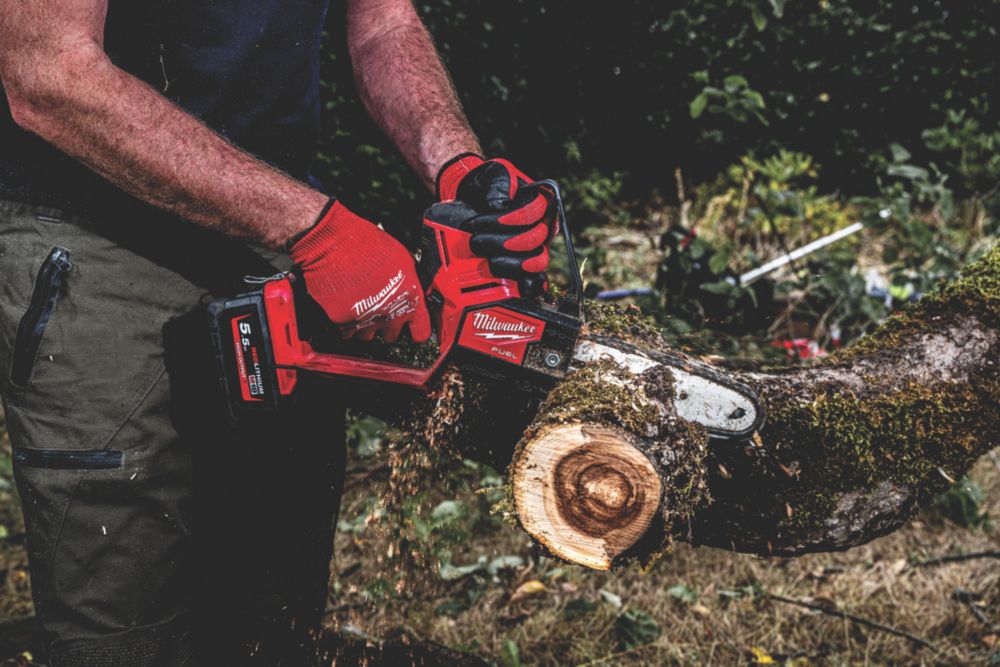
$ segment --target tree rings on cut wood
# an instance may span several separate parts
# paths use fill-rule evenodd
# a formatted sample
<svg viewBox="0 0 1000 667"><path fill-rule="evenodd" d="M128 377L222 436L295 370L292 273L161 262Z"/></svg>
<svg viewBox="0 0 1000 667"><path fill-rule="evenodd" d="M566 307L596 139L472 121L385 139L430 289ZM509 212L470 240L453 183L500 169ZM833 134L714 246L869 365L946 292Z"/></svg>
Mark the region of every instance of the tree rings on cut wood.
<svg viewBox="0 0 1000 667"><path fill-rule="evenodd" d="M515 512L524 529L554 556L598 570L609 570L616 558L633 546L646 532L658 511L662 492L660 478L652 463L632 442L631 437L619 430L592 424L564 424L545 429L524 444L515 457L512 480Z"/></svg>

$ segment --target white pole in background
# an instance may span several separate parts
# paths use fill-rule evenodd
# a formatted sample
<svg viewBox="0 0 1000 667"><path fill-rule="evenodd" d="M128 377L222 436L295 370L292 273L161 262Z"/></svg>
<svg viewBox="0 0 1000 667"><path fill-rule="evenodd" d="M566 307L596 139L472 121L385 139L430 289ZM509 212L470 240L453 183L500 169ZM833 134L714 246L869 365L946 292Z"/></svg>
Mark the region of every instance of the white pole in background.
<svg viewBox="0 0 1000 667"><path fill-rule="evenodd" d="M743 274L738 279L738 284L745 286L753 282L763 276L796 260L857 232L863 228L863 223L856 222L829 235L812 242L783 256L777 258L766 263L760 267Z"/></svg>

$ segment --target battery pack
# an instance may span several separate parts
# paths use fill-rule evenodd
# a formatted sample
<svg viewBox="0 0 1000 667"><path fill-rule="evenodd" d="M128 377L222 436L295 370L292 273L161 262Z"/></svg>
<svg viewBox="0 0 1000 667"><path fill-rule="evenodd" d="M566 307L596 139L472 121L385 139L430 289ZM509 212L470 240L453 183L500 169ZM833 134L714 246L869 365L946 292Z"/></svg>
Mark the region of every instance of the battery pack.
<svg viewBox="0 0 1000 667"><path fill-rule="evenodd" d="M208 307L211 333L220 387L227 399L232 417L238 419L244 414L276 410L282 400L265 309L264 294L259 291L213 302Z"/></svg>

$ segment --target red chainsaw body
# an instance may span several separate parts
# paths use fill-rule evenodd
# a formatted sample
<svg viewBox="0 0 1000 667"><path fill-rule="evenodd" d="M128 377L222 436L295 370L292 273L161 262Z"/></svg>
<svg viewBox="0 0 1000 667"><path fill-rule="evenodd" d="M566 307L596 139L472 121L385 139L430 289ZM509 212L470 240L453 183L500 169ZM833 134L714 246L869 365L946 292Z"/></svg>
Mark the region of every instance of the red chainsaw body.
<svg viewBox="0 0 1000 667"><path fill-rule="evenodd" d="M417 266L439 348L435 361L424 368L365 358L337 351L341 346L329 338L330 326L293 275L285 274L269 280L253 292L213 302L208 308L217 363L233 416L249 411L272 410L294 393L302 372L426 390L446 359L464 369L522 389L540 391L567 374L582 321L580 314L581 287L574 259L569 260L575 298L554 302L523 293L519 281L493 276L488 259L475 255L470 248L470 234L461 228L477 212L460 202L438 203L427 210L423 219L421 256ZM524 187L550 187L555 193L566 248L572 258L572 246L556 184L548 181Z"/></svg>
<svg viewBox="0 0 1000 667"><path fill-rule="evenodd" d="M299 333L296 315L294 289L288 276L264 284L264 300L280 394L289 395L295 390L297 370L426 388L431 379L456 344L511 363L522 364L527 344L541 340L546 324L543 320L521 314L497 304L520 298L519 285L513 280L496 278L491 274L488 260L473 254L469 246L470 235L453 227L424 219L424 234L433 238L441 265L426 291L440 348L439 356L430 367L420 368L335 354L317 352Z"/></svg>

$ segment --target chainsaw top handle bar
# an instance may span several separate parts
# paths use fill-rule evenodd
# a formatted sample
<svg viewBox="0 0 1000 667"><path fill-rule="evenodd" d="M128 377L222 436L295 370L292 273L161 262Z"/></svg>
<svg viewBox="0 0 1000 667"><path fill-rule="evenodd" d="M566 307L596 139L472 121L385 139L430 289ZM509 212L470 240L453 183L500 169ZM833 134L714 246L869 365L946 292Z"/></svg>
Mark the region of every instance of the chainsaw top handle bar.
<svg viewBox="0 0 1000 667"><path fill-rule="evenodd" d="M443 286L460 285L462 294L477 288L485 290L503 284L502 294L490 294L499 298L514 296L508 288L517 285L522 286L521 297L537 296L524 288L525 282L499 278L493 274L486 259L471 251L465 224L481 213L460 200L435 203L425 211L420 256L417 267L419 277L424 289L431 289L438 279L441 268L449 268L454 276ZM554 180L546 179L519 186L517 196L519 200L528 199L533 193L544 191L543 195L556 209L556 224L560 227L567 254L567 267L571 284L568 298L561 299L563 306L570 306L565 311L579 310L583 299L583 287L559 186ZM462 296L455 301L467 306L469 301ZM457 237L447 230L458 232ZM486 297L488 293L484 292L478 296Z"/></svg>
<svg viewBox="0 0 1000 667"><path fill-rule="evenodd" d="M552 192L556 207L557 221L562 235L567 256L568 267L571 283L570 301L580 305L583 301L583 291L582 280L576 258L571 234L566 217L560 189L556 181L549 179L543 179L520 187L519 192L532 191L536 189L547 188Z"/></svg>

